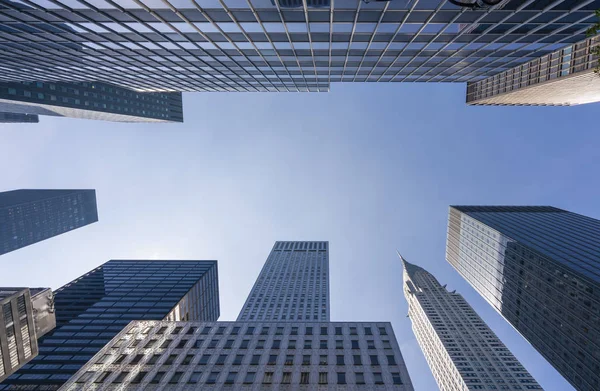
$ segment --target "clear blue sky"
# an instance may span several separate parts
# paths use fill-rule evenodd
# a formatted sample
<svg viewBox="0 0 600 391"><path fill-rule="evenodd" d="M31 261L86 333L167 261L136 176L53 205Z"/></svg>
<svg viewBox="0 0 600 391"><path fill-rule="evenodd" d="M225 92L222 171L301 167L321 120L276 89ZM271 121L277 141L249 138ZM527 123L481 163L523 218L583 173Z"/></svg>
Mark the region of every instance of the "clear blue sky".
<svg viewBox="0 0 600 391"><path fill-rule="evenodd" d="M219 263L222 320L234 320L275 240L330 240L330 257L332 320L391 320L417 391L438 389L412 332L401 287L402 267L394 252L398 249L409 261L426 268L451 289L458 289L547 391L568 391L572 388L447 264L444 257L448 204L546 204L599 218L600 137L597 104L570 108L469 107L464 104L464 85L402 84L334 84L330 93L296 94L253 93L184 94L185 123L170 125L125 124L45 117L36 125L3 125L0 129L0 191L21 188L97 188L100 222L0 257L0 286L49 286L56 288L110 259L217 259Z"/></svg>

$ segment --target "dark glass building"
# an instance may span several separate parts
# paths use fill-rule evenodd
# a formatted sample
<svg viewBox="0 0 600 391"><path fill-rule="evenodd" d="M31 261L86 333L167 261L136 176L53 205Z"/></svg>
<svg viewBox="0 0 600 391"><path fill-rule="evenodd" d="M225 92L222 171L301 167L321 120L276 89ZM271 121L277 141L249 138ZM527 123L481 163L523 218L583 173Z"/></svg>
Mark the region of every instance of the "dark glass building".
<svg viewBox="0 0 600 391"><path fill-rule="evenodd" d="M39 355L0 384L0 390L56 390L128 324L131 320L183 320L216 321L219 315L218 274L216 261L156 261L112 260L58 289L55 293L56 329L38 341Z"/></svg>
<svg viewBox="0 0 600 391"><path fill-rule="evenodd" d="M448 262L579 391L598 391L600 387L600 221L549 206L450 206L446 255Z"/></svg>
<svg viewBox="0 0 600 391"><path fill-rule="evenodd" d="M98 221L98 216L95 190L57 190L35 189L23 189L0 193L0 255L32 244L66 232Z"/></svg>
<svg viewBox="0 0 600 391"><path fill-rule="evenodd" d="M584 39L586 29L596 21L592 12L600 7L600 0L510 0L491 7L476 7L481 1L463 0L470 8L460 7L446 0L390 1L306 0L147 1L104 0L100 2L55 0L24 0L18 3L6 1L0 2L0 46L3 62L0 71L0 81L96 81L147 92L184 91L328 91L332 83L347 82L471 82L495 75Z"/></svg>
<svg viewBox="0 0 600 391"><path fill-rule="evenodd" d="M0 123L39 123L39 118L37 115L33 114L11 113L12 112L0 112Z"/></svg>

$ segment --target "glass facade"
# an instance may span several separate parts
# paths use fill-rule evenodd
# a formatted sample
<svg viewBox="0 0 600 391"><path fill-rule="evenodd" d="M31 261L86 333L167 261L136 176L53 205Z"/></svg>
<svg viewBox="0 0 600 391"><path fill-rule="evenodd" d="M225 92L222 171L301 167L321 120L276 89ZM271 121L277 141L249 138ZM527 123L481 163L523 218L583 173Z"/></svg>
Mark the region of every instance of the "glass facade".
<svg viewBox="0 0 600 391"><path fill-rule="evenodd" d="M26 114L7 112L0 112L0 123L38 123L39 119L37 115L31 114Z"/></svg>
<svg viewBox="0 0 600 391"><path fill-rule="evenodd" d="M589 391L600 389L600 252L600 221L553 207L541 206L454 206L450 208L446 257L449 263L578 390Z"/></svg>
<svg viewBox="0 0 600 391"><path fill-rule="evenodd" d="M95 190L58 190L24 189L0 193L0 255L98 221L98 216Z"/></svg>
<svg viewBox="0 0 600 391"><path fill-rule="evenodd" d="M105 0L101 1L23 0L17 3L5 0L0 6L0 48L3 60L0 81L88 82L92 80L142 91L326 91L336 82L458 82L475 81L498 73L584 39L586 30L594 21L593 10L600 8L599 0L558 0L550 5L547 0L512 0L496 8L466 10L444 0L380 1L323 0L307 1L286 0L156 1Z"/></svg>
<svg viewBox="0 0 600 391"><path fill-rule="evenodd" d="M0 390L56 390L65 382L132 320L162 320L167 318L175 308L195 309L180 314L176 320L186 319L202 321L216 321L219 316L217 261L152 261L112 260L57 290L55 295L56 329L39 340L39 355L0 384ZM193 306L181 306L181 300L194 295Z"/></svg>

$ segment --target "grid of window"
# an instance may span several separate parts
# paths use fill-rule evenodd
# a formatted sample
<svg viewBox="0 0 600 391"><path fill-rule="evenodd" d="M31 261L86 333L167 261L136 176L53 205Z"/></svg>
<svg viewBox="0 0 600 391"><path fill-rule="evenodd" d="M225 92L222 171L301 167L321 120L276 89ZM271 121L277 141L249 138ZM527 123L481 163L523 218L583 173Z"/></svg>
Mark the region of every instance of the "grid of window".
<svg viewBox="0 0 600 391"><path fill-rule="evenodd" d="M447 261L576 388L593 390L600 388L600 358L596 355L600 348L600 334L594 317L600 310L600 257L596 250L600 243L600 221L552 207L529 207L457 206L450 209L447 249Z"/></svg>
<svg viewBox="0 0 600 391"><path fill-rule="evenodd" d="M56 329L39 340L39 355L0 384L0 390L10 390L24 388L31 390L56 390L97 353L133 319L164 319L188 292L194 288L199 280L207 280L203 290L196 293L209 298L197 301L207 306L198 310L196 319L214 321L219 317L217 261L130 261L112 260L57 290L55 295ZM114 357L101 356L101 360L123 362L130 358L124 352ZM130 348L144 349L146 345L136 340ZM161 341L152 348L160 349L165 341ZM168 346L174 349L180 345L173 343ZM124 341L117 341L117 345L122 345ZM132 360L139 360L134 354Z"/></svg>
<svg viewBox="0 0 600 391"><path fill-rule="evenodd" d="M134 378L142 387L146 384L152 384L154 373L165 373L156 383L161 389L168 390L190 382L205 387L211 386L218 390L225 385L273 384L276 388L280 385L334 385L338 384L365 385L365 389L374 385L383 385L383 389L413 391L412 386L390 323L296 323L292 327L290 323L229 322L193 323L137 321L132 323L117 336L66 384L60 390L79 390L92 383L113 384L120 375L124 384ZM355 349L344 343L344 349L322 348L316 343L309 349L294 349L284 348L291 339L319 341L322 337L311 331L327 328L328 338L348 341L352 338L359 340L359 348ZM194 341L215 340L219 341L214 348L202 343L200 349ZM255 347L260 339L266 339L268 347L259 349ZM248 329L254 330L249 337L249 348L243 348L242 344L247 338ZM274 349L269 347L272 341L281 341L280 347ZM353 355L363 357L362 364L352 360ZM144 348L148 341L155 341L152 349ZM172 341L167 348L160 347L164 340ZM234 340L233 346L227 347L223 344L227 340ZM142 380L136 374L137 370L147 374ZM114 361L119 359L123 354L126 358L117 366ZM108 369L114 371L109 377L102 377ZM145 357L140 361L133 362L140 353ZM191 356L189 364L181 365L182 361ZM356 335L350 335L350 326L356 330ZM365 341L367 337L374 341L372 346ZM188 327L196 327L192 334L187 331ZM333 335L336 328L340 328L340 334ZM189 340L184 344L180 344L180 340Z"/></svg>
<svg viewBox="0 0 600 391"><path fill-rule="evenodd" d="M92 223L98 221L95 190L39 190L17 190L0 193L0 255Z"/></svg>
<svg viewBox="0 0 600 391"><path fill-rule="evenodd" d="M96 80L142 91L327 91L333 82L467 81L487 77L585 38L585 30L593 22L592 5L580 0L560 0L550 9L544 0L512 0L500 8L466 10L441 0L374 2L329 1L328 6L287 8L282 1L252 0L242 2L229 0L207 5L166 1L160 4L137 1L104 0L100 4L83 2L29 0L21 2L3 1L1 10L3 31L10 31L0 35L3 54L3 67L0 71L0 81L29 81L32 75L51 81L88 81L91 66Z"/></svg>
<svg viewBox="0 0 600 391"><path fill-rule="evenodd" d="M527 371L463 298L460 294L449 292L430 273L419 267L409 263L402 258L404 265L404 291L409 307L409 315L416 338L429 364L440 390L475 389L519 390L542 389ZM385 357L387 364L395 361L394 355Z"/></svg>
<svg viewBox="0 0 600 391"><path fill-rule="evenodd" d="M329 273L328 242L276 242L261 272L238 317L237 321L263 321L267 320L288 321L324 321L329 320Z"/></svg>

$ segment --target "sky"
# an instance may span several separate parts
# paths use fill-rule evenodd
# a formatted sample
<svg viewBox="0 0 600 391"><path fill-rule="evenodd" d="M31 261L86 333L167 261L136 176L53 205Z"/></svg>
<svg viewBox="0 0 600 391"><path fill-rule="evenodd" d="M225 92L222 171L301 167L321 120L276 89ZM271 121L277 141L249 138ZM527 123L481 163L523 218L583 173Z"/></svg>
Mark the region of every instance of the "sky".
<svg viewBox="0 0 600 391"><path fill-rule="evenodd" d="M55 289L111 259L218 259L221 308L221 320L235 320L275 240L326 240L330 241L331 319L335 321L391 321L416 391L438 389L413 334L402 289L402 268L396 249L409 261L423 267L464 297L547 391L567 391L573 389L533 348L474 291L445 260L448 206L455 204L551 205L600 219L599 190L600 157L597 104L572 107L470 107L465 104L463 84L404 84L334 84L330 93L185 93L183 124L126 124L64 118L41 117L40 124L0 124L0 191L22 188L94 188L97 193L99 222L1 256L0 286L49 286Z"/></svg>

